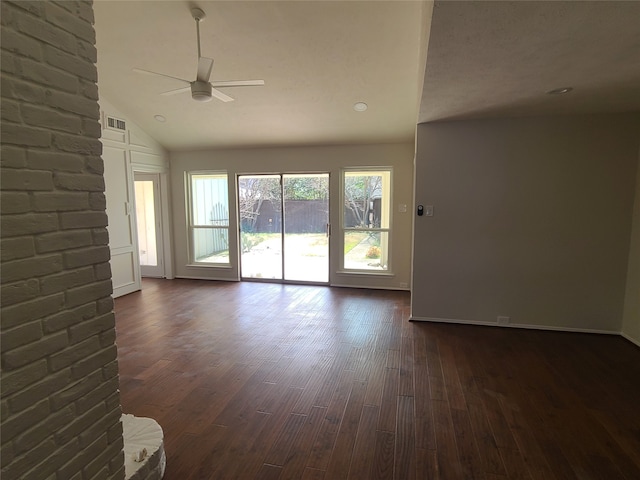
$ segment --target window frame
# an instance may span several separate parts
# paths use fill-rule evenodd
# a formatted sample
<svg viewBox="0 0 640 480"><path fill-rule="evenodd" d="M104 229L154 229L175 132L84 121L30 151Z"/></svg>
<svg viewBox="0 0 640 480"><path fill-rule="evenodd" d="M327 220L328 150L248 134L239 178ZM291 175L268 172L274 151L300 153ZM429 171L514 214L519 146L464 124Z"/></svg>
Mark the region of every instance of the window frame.
<svg viewBox="0 0 640 480"><path fill-rule="evenodd" d="M209 268L231 268L232 264L231 260L230 227L231 203L229 179L229 173L225 170L199 170L185 172L185 188L187 199L185 207L186 208L188 257L188 266L193 266ZM195 213L193 209L194 196L193 185L193 179L198 176L204 176L219 177L225 180L227 192L227 225L219 225L195 224ZM195 232L205 230L220 230L225 231L226 235L229 254L226 262L205 262L196 260L195 255Z"/></svg>
<svg viewBox="0 0 640 480"><path fill-rule="evenodd" d="M341 169L340 178L340 213L339 211L340 249L339 272L341 273L376 276L386 276L393 275L392 268L392 241L393 209L392 207L393 167L389 166L368 166L364 167L345 167ZM377 172L388 174L388 182L387 192L383 189L383 201L386 193L387 201L386 211L388 216L387 223L388 227L345 227L345 206L346 196L345 187L347 175L357 173L355 174L369 175ZM386 244L386 268L375 269L373 268L353 268L345 266L345 234L350 231L364 231L372 233L386 233L387 237Z"/></svg>

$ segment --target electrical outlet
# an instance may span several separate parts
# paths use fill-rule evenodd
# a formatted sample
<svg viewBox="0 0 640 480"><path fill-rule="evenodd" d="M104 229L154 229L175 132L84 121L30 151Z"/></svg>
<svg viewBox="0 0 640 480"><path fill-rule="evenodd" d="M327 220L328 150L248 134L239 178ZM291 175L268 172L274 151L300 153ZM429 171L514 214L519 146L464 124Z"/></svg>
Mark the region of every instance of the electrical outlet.
<svg viewBox="0 0 640 480"><path fill-rule="evenodd" d="M506 316L498 316L497 319L497 324L500 325L509 325L510 323L510 317Z"/></svg>

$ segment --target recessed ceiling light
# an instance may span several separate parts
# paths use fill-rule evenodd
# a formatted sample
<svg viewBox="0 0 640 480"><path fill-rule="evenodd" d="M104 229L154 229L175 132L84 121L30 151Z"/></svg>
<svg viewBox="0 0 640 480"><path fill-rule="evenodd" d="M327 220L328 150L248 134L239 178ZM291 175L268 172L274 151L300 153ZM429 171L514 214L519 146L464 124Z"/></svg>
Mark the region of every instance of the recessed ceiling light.
<svg viewBox="0 0 640 480"><path fill-rule="evenodd" d="M366 103L362 102L358 102L353 105L353 109L358 112L363 112L367 110L368 106Z"/></svg>
<svg viewBox="0 0 640 480"><path fill-rule="evenodd" d="M561 87L563 88L559 88L551 90L545 93L552 95L556 95L565 94L570 92L574 89L571 87Z"/></svg>
<svg viewBox="0 0 640 480"><path fill-rule="evenodd" d="M166 118L162 115L155 115L154 118L157 121L162 123L166 122Z"/></svg>

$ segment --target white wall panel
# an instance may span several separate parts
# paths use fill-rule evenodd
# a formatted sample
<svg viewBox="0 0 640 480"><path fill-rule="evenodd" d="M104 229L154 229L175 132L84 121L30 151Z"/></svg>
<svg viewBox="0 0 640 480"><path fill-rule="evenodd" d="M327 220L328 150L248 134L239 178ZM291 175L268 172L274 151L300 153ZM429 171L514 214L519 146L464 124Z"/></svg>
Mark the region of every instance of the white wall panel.
<svg viewBox="0 0 640 480"><path fill-rule="evenodd" d="M105 146L103 148L104 174L106 193L107 213L109 221L108 227L110 246L112 250L129 246L133 244L133 234L131 222L131 199L129 195L129 169L125 149Z"/></svg>
<svg viewBox="0 0 640 480"><path fill-rule="evenodd" d="M118 253L112 253L111 263L112 271L112 280L114 292L114 298L135 291L140 290L139 280L137 275L136 256L133 251L125 251Z"/></svg>
<svg viewBox="0 0 640 480"><path fill-rule="evenodd" d="M134 189L134 171L154 172L160 174L162 207L159 215L163 223L162 233L170 231L170 220L166 213L169 209L169 195L166 178L168 168L167 155L162 147L102 97L100 101L103 125L102 134L105 187L105 192L107 207L109 239L112 259L111 264L115 297L141 289L140 259L138 253ZM168 233L163 233L164 247L163 264L165 268L163 276L173 279L171 243L166 239ZM108 116L117 119L116 128L103 128L108 122Z"/></svg>
<svg viewBox="0 0 640 480"><path fill-rule="evenodd" d="M165 161L162 155L131 150L131 160L132 164L136 167L140 166L141 167L149 166L158 167L164 170L165 166Z"/></svg>

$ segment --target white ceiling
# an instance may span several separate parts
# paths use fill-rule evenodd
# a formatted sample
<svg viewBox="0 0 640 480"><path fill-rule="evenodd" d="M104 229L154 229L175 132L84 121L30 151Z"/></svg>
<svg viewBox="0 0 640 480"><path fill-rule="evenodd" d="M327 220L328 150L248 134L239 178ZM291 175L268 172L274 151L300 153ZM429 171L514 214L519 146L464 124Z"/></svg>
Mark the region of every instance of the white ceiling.
<svg viewBox="0 0 640 480"><path fill-rule="evenodd" d="M94 4L98 54L99 94L170 150L248 146L300 145L397 142L413 141L416 123L444 119L588 112L640 111L640 1L604 2L436 1L352 1L116 1L96 0ZM202 55L215 59L212 80L265 79L266 86L223 89L236 101L197 103L187 94L160 96L161 92L184 86L175 80L144 75L131 71L136 67L191 80L195 77L197 59L195 23L189 11L194 5L203 9L208 17L201 23ZM572 85L574 92L559 96L545 95L546 90ZM370 108L361 114L352 109L354 102L365 101ZM165 124L153 120L156 113L168 118Z"/></svg>
<svg viewBox="0 0 640 480"><path fill-rule="evenodd" d="M195 102L188 93L172 96L159 96L161 92L184 86L175 80L144 75L131 71L136 67L190 80L196 77L197 54L195 22L190 13L191 1L96 1L94 5L98 55L99 92L111 103L169 149L246 146L398 142L412 141L417 117L419 98L419 63L423 2L345 1L268 1L246 2L197 1L197 6L205 11L207 18L201 23L202 55L215 59L212 80L265 79L266 86L220 89L236 99L226 104L217 100L206 103ZM370 108L361 114L353 110L353 103L364 101ZM158 113L168 120L162 125L152 118Z"/></svg>

